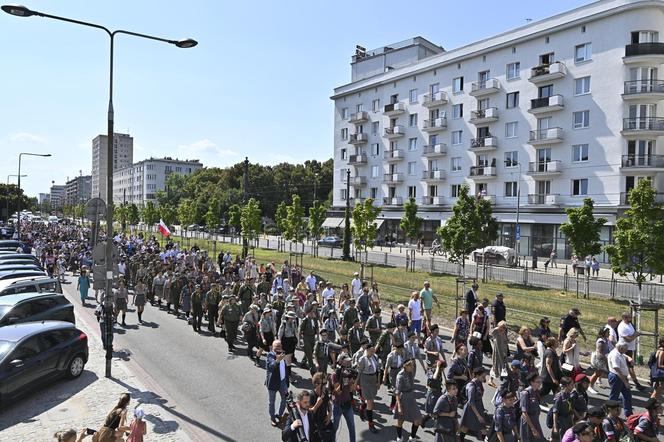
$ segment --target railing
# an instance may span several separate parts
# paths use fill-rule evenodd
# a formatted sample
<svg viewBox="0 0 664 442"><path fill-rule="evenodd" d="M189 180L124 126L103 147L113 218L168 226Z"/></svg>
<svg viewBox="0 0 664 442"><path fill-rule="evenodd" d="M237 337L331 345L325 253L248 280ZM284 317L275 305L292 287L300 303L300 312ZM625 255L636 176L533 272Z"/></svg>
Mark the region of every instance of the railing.
<svg viewBox="0 0 664 442"><path fill-rule="evenodd" d="M349 121L351 122L368 120L368 115L366 111L362 111L351 114Z"/></svg>
<svg viewBox="0 0 664 442"><path fill-rule="evenodd" d="M439 102L444 102L448 100L447 95L444 91L439 91L433 94L425 94L423 97L423 105L432 104L430 103Z"/></svg>
<svg viewBox="0 0 664 442"><path fill-rule="evenodd" d="M350 134L349 141L349 143L358 143L365 142L369 139L366 133L353 133L355 134Z"/></svg>
<svg viewBox="0 0 664 442"><path fill-rule="evenodd" d="M628 168L633 167L637 168L644 167L660 168L664 168L664 155L628 155L622 155L622 167Z"/></svg>
<svg viewBox="0 0 664 442"><path fill-rule="evenodd" d="M425 196L421 197L421 204L426 205L443 205L444 203L444 197L440 196Z"/></svg>
<svg viewBox="0 0 664 442"><path fill-rule="evenodd" d="M528 168L529 173L536 173L557 172L561 172L561 167L562 162L559 160L548 160L550 161L545 161L529 162L529 170Z"/></svg>
<svg viewBox="0 0 664 442"><path fill-rule="evenodd" d="M426 145L423 147L422 154L425 155L433 155L438 154L443 155L447 153L446 149L446 145L442 144L437 144L433 145Z"/></svg>
<svg viewBox="0 0 664 442"><path fill-rule="evenodd" d="M399 112L404 110L404 105L400 102L395 102L397 103L393 103L387 104L385 105L383 111L384 113L391 112Z"/></svg>
<svg viewBox="0 0 664 442"><path fill-rule="evenodd" d="M496 176L496 168L492 166L471 166L470 169L470 176Z"/></svg>
<svg viewBox="0 0 664 442"><path fill-rule="evenodd" d="M496 118L497 116L497 108L495 107L489 107L491 108L482 109L478 109L471 112L471 120L474 120L488 118Z"/></svg>
<svg viewBox="0 0 664 442"><path fill-rule="evenodd" d="M491 135L487 135L487 136L475 138L471 139L471 148L485 147L488 144L492 144L486 141L495 138Z"/></svg>
<svg viewBox="0 0 664 442"><path fill-rule="evenodd" d="M403 135L404 131L403 126L399 125L394 125L396 126L388 127L384 128L384 131L385 135Z"/></svg>
<svg viewBox="0 0 664 442"><path fill-rule="evenodd" d="M531 78L535 78L546 75L553 74L565 74L566 68L563 62L555 62L548 64L544 64L536 66L531 69Z"/></svg>
<svg viewBox="0 0 664 442"><path fill-rule="evenodd" d="M389 174L384 174L384 179L382 180L386 183L395 183L402 182L403 180L403 173L387 173Z"/></svg>
<svg viewBox="0 0 664 442"><path fill-rule="evenodd" d="M482 81L474 82L471 85L471 92L482 91L482 90L499 88L499 84L498 82L499 81L494 78L490 78Z"/></svg>
<svg viewBox="0 0 664 442"><path fill-rule="evenodd" d="M362 185L366 184L367 180L366 176L353 176L355 177L351 177L351 185Z"/></svg>
<svg viewBox="0 0 664 442"><path fill-rule="evenodd" d="M558 194L528 194L528 204L538 205L545 204L552 201L556 201Z"/></svg>
<svg viewBox="0 0 664 442"><path fill-rule="evenodd" d="M538 98L531 100L531 109L547 107L558 104L562 104L562 95L553 95L553 96Z"/></svg>
<svg viewBox="0 0 664 442"><path fill-rule="evenodd" d="M403 203L403 198L401 197L384 197L383 200L383 205L389 205L393 206L402 205Z"/></svg>
<svg viewBox="0 0 664 442"><path fill-rule="evenodd" d="M367 156L363 154L357 154L355 155L350 155L348 161L349 164L357 164L366 163L367 161Z"/></svg>
<svg viewBox="0 0 664 442"><path fill-rule="evenodd" d="M447 122L446 118L442 117L438 117L440 118L430 119L424 120L424 124L423 129L441 128L446 128L447 126Z"/></svg>
<svg viewBox="0 0 664 442"><path fill-rule="evenodd" d="M632 94L653 93L664 93L664 80L650 79L652 80L644 80L626 81L624 84L624 94L628 95Z"/></svg>
<svg viewBox="0 0 664 442"><path fill-rule="evenodd" d="M403 159L404 157L404 151L401 149L396 149L392 150L386 150L384 153L384 158L385 160L394 159Z"/></svg>
<svg viewBox="0 0 664 442"><path fill-rule="evenodd" d="M625 118L623 121L623 129L628 131L637 130L664 131L664 118L656 117L639 117L637 118Z"/></svg>
<svg viewBox="0 0 664 442"><path fill-rule="evenodd" d="M553 127L555 128L551 128L535 130L530 131L529 141L542 141L550 139L555 139L562 138L562 128L558 127Z"/></svg>
<svg viewBox="0 0 664 442"><path fill-rule="evenodd" d="M422 179L425 180L440 180L445 179L445 171L443 170L434 170L428 171L426 170L422 172Z"/></svg>
<svg viewBox="0 0 664 442"><path fill-rule="evenodd" d="M620 205L630 205L628 199L628 192L622 192L620 195ZM655 196L655 200L660 203L664 203L664 193L658 192L657 192Z"/></svg>
<svg viewBox="0 0 664 442"><path fill-rule="evenodd" d="M625 50L625 56L628 57L632 56L649 55L664 55L664 43L655 42L651 43L635 43L626 45Z"/></svg>

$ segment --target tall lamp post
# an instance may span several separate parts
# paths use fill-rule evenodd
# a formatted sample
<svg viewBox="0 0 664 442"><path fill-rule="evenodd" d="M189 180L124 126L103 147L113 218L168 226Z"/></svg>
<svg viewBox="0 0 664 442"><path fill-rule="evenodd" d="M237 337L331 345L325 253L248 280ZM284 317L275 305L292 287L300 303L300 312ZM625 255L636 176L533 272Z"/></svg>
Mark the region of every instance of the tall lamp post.
<svg viewBox="0 0 664 442"><path fill-rule="evenodd" d="M112 296L113 270L112 266L113 252L113 182L113 146L114 124L113 97L113 81L114 39L116 35L123 34L162 42L172 44L180 48L191 48L197 45L197 41L192 39L172 40L124 30L118 30L112 31L101 25L44 13L31 10L24 6L10 5L3 5L0 9L9 14L22 17L38 16L103 30L109 36L110 42L109 83L109 98L107 120L107 155L106 222L107 238L105 246L106 279L105 290L106 360L106 369L105 376L111 378L112 340Z"/></svg>
<svg viewBox="0 0 664 442"><path fill-rule="evenodd" d="M10 216L9 211L9 201L10 197L9 188L9 182L11 177L18 177L20 176L15 174L11 174L7 176L7 190L6 203L7 221L8 221ZM27 175L21 175L21 177L27 177Z"/></svg>
<svg viewBox="0 0 664 442"><path fill-rule="evenodd" d="M517 181L517 197L516 218L515 229L516 251L516 262L518 267L519 261L520 242L521 236L521 231L519 222L520 206L520 192L521 188L520 184L522 173L521 162L517 161L505 161L506 165L509 166L516 164L519 170L519 175Z"/></svg>
<svg viewBox="0 0 664 442"><path fill-rule="evenodd" d="M17 223L17 227L16 231L18 240L20 241L20 234L21 218L20 214L21 208L21 201L20 197L21 185L21 160L23 155L29 156L46 157L51 157L51 154L42 154L22 152L19 153L18 170L17 179L18 177L18 189L19 197L17 205L17 212L18 216Z"/></svg>

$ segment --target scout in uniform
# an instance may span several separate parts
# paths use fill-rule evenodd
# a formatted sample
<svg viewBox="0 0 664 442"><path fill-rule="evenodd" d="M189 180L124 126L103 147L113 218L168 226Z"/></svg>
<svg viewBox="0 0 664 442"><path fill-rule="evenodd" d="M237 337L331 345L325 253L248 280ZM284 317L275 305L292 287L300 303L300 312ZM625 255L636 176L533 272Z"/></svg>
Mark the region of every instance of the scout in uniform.
<svg viewBox="0 0 664 442"><path fill-rule="evenodd" d="M254 357L253 348L259 346L258 337L258 325L260 317L259 314L260 309L258 305L252 304L249 311L244 316L241 328L245 339L247 343L247 354L258 366L258 358Z"/></svg>
<svg viewBox="0 0 664 442"><path fill-rule="evenodd" d="M432 412L437 419L436 436L436 442L457 442L458 422L457 412L458 404L457 393L458 395L458 388L456 382L448 379L445 383L445 392L437 401Z"/></svg>
<svg viewBox="0 0 664 442"><path fill-rule="evenodd" d="M225 306L224 307L221 312L220 317L224 324L229 351L234 351L235 347L234 345L237 335L237 330L241 317L241 312L240 308L237 304L235 296L229 298L230 303Z"/></svg>
<svg viewBox="0 0 664 442"><path fill-rule="evenodd" d="M462 440L464 440L465 434L470 432L477 436L481 435L486 436L487 432L486 427L487 417L483 402L483 398L484 388L483 384L486 379L486 370L482 367L476 367L473 371L473 379L466 385L467 401L462 412L460 426L460 435Z"/></svg>
<svg viewBox="0 0 664 442"><path fill-rule="evenodd" d="M516 422L516 414L514 406L516 399L516 395L512 392L508 392L503 396L502 401L495 411L491 428L488 438L488 442L515 442L518 438L518 432Z"/></svg>
<svg viewBox="0 0 664 442"><path fill-rule="evenodd" d="M209 291L206 296L205 308L207 312L208 330L214 334L215 334L215 329L214 325L218 318L218 306L220 299L220 294L218 284L214 283Z"/></svg>
<svg viewBox="0 0 664 442"><path fill-rule="evenodd" d="M376 346L376 352L378 356L381 361L381 366L384 368L386 364L387 357L391 350L393 345L393 334L396 328L396 324L394 322L390 322L387 326L387 330L383 331L375 344Z"/></svg>
<svg viewBox="0 0 664 442"><path fill-rule="evenodd" d="M439 360L441 361L444 369L447 365L443 351L443 345L442 340L439 336L439 328L437 324L433 324L430 328L430 335L426 340L424 346L427 361L431 364L435 364Z"/></svg>
<svg viewBox="0 0 664 442"><path fill-rule="evenodd" d="M247 276L243 284L239 287L238 293L242 315L248 312L254 293L254 286L249 276Z"/></svg>
<svg viewBox="0 0 664 442"><path fill-rule="evenodd" d="M540 422L540 402L539 391L543 382L537 373L530 373L526 379L529 385L527 388L522 391L520 401L520 407L522 412L519 426L520 440L523 442L547 442L543 434Z"/></svg>
<svg viewBox="0 0 664 442"><path fill-rule="evenodd" d="M326 374L329 362L331 356L329 349L328 333L326 329L322 329L319 333L320 337L314 345L314 349L313 351L315 363L315 371L321 373ZM335 361L332 361L334 366Z"/></svg>
<svg viewBox="0 0 664 442"><path fill-rule="evenodd" d="M353 355L359 350L361 346L361 342L365 339L364 331L362 327L362 323L358 317L354 321L353 326L349 329L348 334L349 341L351 354Z"/></svg>
<svg viewBox="0 0 664 442"><path fill-rule="evenodd" d="M382 319L380 307L373 310L373 315L366 321L365 328L369 335L369 338L373 344L377 343L381 335L382 331Z"/></svg>
<svg viewBox="0 0 664 442"><path fill-rule="evenodd" d="M342 328L348 331L359 318L358 312L355 306L355 302L354 298L349 300L350 305L343 314L342 323Z"/></svg>
<svg viewBox="0 0 664 442"><path fill-rule="evenodd" d="M310 309L307 314L307 317L302 320L300 324L298 334L303 343L304 358L302 368L308 367L312 376L315 372L315 366L313 356L314 346L319 330L318 320L316 319L314 310Z"/></svg>
<svg viewBox="0 0 664 442"><path fill-rule="evenodd" d="M395 344L387 359L383 374L383 384L388 385L393 390L396 383L396 379L397 375L403 366L405 359L403 344ZM390 408L394 408L396 401L393 395Z"/></svg>

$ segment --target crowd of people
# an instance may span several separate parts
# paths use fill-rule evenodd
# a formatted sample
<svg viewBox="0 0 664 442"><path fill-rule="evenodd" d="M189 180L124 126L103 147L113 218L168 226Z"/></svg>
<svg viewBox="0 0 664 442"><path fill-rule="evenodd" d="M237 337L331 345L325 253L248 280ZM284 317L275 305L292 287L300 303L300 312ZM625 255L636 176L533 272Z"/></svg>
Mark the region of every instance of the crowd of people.
<svg viewBox="0 0 664 442"><path fill-rule="evenodd" d="M632 324L630 312L611 318L597 331L594 349L589 355L583 352L578 338L587 339L576 308L572 308L552 331L549 318L542 318L535 330L522 326L513 340L503 294L498 293L493 301L480 297L477 283L466 292L464 306L455 320L449 352L432 315L433 305L438 302L428 281L390 314L383 312L378 284L364 281L357 272L350 281L336 285L287 262L259 264L251 257L244 259L224 251L214 257L194 246L186 250L171 241L162 246L154 237L118 235L113 238L122 253L117 268L119 275L113 294L113 314L120 326L125 325L129 301L135 307L139 323L143 321L147 303L189 322L195 333L203 333L203 317L209 333L225 338L229 352L237 352L238 341L246 344L246 355L265 371L268 416L273 426L281 428L283 440L335 441L343 421L350 440L356 441L355 415L359 416L373 434L388 428L376 425L376 401L388 397L396 440L419 440L418 430L431 423L437 441L462 441L470 436L491 441L548 441L540 420L545 396L551 405L545 420L552 441L620 441L629 436L642 441L656 441L662 407L659 400L664 389L664 339L651 357L653 389L642 413L633 413L630 377L637 390L645 390L634 373L634 353L638 332ZM52 267L55 276L61 265L77 274L83 303L87 297L91 251L83 232L73 226L58 228L56 235L43 228L28 231L29 239L47 268ZM313 389L290 394L291 384L306 384L292 370L295 365L310 372ZM589 395L596 395L606 377L610 399L601 406L590 406ZM426 393L417 388L417 365L426 375ZM99 320L103 322L103 293L95 292ZM582 367L581 356L590 356L590 368ZM495 395L485 395L485 384L495 388ZM487 412L487 400L495 406L493 416Z"/></svg>

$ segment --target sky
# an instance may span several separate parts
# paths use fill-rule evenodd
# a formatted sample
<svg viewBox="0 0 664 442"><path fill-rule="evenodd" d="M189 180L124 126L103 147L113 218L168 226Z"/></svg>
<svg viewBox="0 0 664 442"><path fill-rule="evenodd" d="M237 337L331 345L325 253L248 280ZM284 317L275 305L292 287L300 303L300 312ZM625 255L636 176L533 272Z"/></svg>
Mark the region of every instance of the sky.
<svg viewBox="0 0 664 442"><path fill-rule="evenodd" d="M370 50L419 35L449 50L525 24L527 19L537 20L589 3L581 0L503 0L499 2L432 0L299 1L143 0L22 0L29 9L101 24L109 28L128 30L172 39L195 38L200 45L184 50L168 44L121 35L116 37L114 80L115 130L134 136L134 161L165 156L201 160L205 166L225 167L245 159L264 164L329 159L333 153L333 88L350 82L350 62L356 43ZM108 36L99 30L39 17L20 18L0 13L0 181L17 172L19 152L50 153L52 158L22 157L22 187L30 197L49 190L51 183L64 184L68 177L91 173L91 139L106 131L108 96Z"/></svg>

